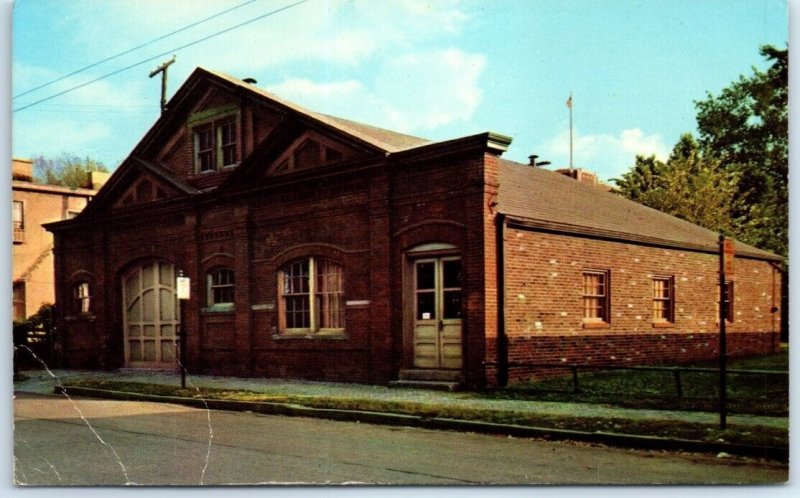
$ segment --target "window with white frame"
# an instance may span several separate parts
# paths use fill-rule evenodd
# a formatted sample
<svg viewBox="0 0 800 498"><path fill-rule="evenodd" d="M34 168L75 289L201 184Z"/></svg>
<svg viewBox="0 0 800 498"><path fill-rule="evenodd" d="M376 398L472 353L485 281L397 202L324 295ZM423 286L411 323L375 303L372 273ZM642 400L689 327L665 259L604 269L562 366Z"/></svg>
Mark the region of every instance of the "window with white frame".
<svg viewBox="0 0 800 498"><path fill-rule="evenodd" d="M90 286L88 282L78 282L73 287L73 309L75 312L80 314L89 313L91 309L91 301Z"/></svg>
<svg viewBox="0 0 800 498"><path fill-rule="evenodd" d="M311 333L342 332L344 328L344 271L340 265L324 259L312 257L293 262L283 267L279 272L280 324L282 333Z"/></svg>
<svg viewBox="0 0 800 498"><path fill-rule="evenodd" d="M226 167L235 165L238 161L237 133L236 116L229 116L219 120L205 123L193 128L194 138L195 170L199 173L215 171Z"/></svg>
<svg viewBox="0 0 800 498"><path fill-rule="evenodd" d="M234 272L227 268L219 268L211 271L207 274L207 303L209 307L219 307L232 306L234 302Z"/></svg>

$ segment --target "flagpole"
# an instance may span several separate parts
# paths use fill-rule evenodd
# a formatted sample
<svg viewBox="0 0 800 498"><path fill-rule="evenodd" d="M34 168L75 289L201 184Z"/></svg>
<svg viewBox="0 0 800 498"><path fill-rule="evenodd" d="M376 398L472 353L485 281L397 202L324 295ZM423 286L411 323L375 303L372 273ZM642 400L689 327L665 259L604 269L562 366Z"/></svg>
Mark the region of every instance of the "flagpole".
<svg viewBox="0 0 800 498"><path fill-rule="evenodd" d="M569 160L569 169L572 170L573 168L573 123L572 106L573 108L572 92L570 92L569 98L567 102L567 106L569 110L569 137L570 141Z"/></svg>

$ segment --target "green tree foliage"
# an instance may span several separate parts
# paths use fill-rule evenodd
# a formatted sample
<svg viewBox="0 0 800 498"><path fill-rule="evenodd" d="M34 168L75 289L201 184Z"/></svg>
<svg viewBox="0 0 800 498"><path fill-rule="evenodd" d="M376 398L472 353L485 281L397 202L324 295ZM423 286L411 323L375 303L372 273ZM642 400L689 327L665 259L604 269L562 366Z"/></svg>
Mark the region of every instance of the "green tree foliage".
<svg viewBox="0 0 800 498"><path fill-rule="evenodd" d="M772 65L765 71L754 69L751 76L742 76L716 96L709 93L706 99L696 102L699 137L697 141L689 134L682 136L666 163L653 158L637 157L634 167L616 181L619 192L629 198L713 230L722 231L742 241L784 256L788 254L788 51L765 45L760 52Z"/></svg>
<svg viewBox="0 0 800 498"><path fill-rule="evenodd" d="M772 46L762 46L760 52L771 64L765 72L754 68L752 76L742 76L716 96L709 93L705 100L696 102L700 147L718 158L722 169L740 174L739 195L742 201L736 214L745 225L740 231L744 241L784 256L788 253L788 49L779 49Z"/></svg>
<svg viewBox="0 0 800 498"><path fill-rule="evenodd" d="M71 154L63 154L55 159L49 159L42 156L37 157L33 159L34 176L34 180L39 183L64 186L78 188L85 186L87 179L87 173L91 171L108 172L108 168L103 164L88 157L83 159Z"/></svg>
<svg viewBox="0 0 800 498"><path fill-rule="evenodd" d="M736 233L738 229L738 221L734 213L741 208L738 197L739 185L739 175L720 168L718 160L704 156L694 138L686 133L674 148L668 160L664 163L653 156L648 157L638 156L633 168L616 181L619 192L631 199L643 204L713 230L729 233Z"/></svg>

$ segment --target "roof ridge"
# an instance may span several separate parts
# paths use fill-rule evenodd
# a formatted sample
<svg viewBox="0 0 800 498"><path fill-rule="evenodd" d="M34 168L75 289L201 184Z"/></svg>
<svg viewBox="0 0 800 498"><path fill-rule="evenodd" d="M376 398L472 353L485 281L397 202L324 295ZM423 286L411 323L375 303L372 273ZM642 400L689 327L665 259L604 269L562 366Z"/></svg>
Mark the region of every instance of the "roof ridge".
<svg viewBox="0 0 800 498"><path fill-rule="evenodd" d="M397 152L422 146L433 142L427 139L421 138L349 119L330 115L311 110L292 101L283 98L269 91L223 72L212 70L199 66L198 69L272 100L285 107L316 120L381 149L387 152ZM379 133L364 133L370 130Z"/></svg>

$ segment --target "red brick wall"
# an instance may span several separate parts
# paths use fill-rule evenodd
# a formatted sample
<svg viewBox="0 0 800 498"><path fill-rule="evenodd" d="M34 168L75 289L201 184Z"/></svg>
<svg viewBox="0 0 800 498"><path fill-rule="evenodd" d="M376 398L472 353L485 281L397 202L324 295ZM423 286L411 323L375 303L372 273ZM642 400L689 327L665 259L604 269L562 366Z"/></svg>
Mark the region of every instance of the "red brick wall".
<svg viewBox="0 0 800 498"><path fill-rule="evenodd" d="M717 357L718 329L716 315L716 291L719 261L716 255L508 228L505 236L506 320L510 362L602 364L631 364L680 363ZM780 274L767 262L737 257L734 312L735 320L727 326L729 356L737 356L772 351L777 345L779 330ZM610 322L606 328L584 328L582 316L582 274L583 270L610 270ZM652 320L651 279L653 275L673 276L675 284L675 321L667 327L655 327ZM511 380L525 378L527 369L511 368Z"/></svg>

